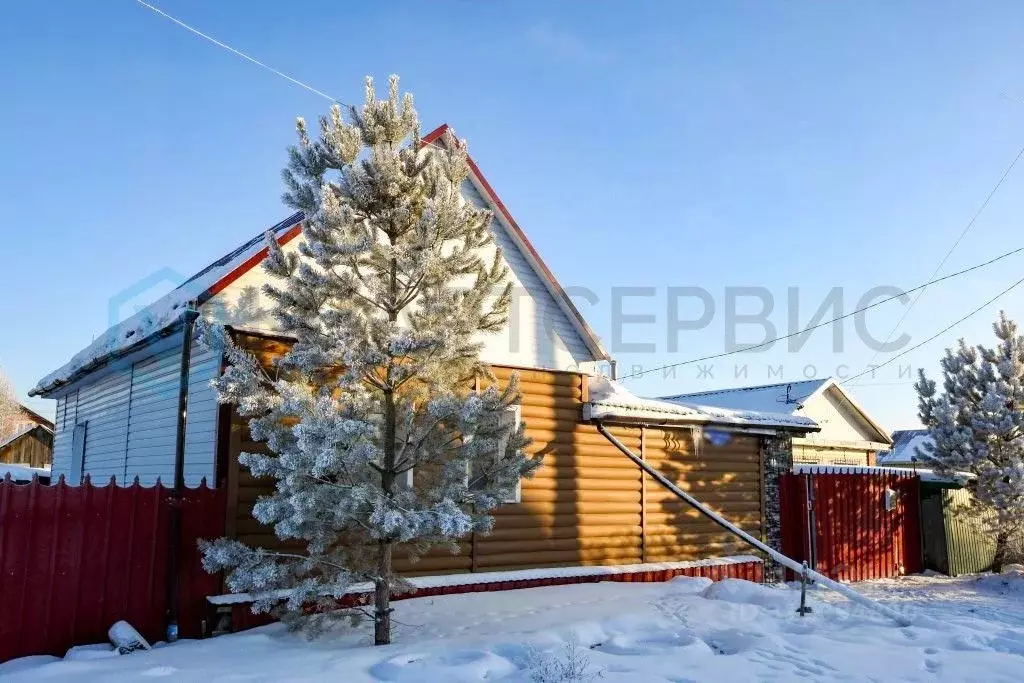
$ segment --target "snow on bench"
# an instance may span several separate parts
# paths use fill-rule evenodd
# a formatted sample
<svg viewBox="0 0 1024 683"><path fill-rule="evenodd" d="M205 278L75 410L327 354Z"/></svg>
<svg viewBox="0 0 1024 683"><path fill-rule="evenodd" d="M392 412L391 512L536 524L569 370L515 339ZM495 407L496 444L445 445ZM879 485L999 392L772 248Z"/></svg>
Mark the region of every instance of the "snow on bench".
<svg viewBox="0 0 1024 683"><path fill-rule="evenodd" d="M407 579L416 592L473 585L555 580L563 580L567 583L573 579L599 577L612 577L631 574L640 574L755 563L759 565L763 562L759 556L741 555L689 561L603 566L583 566L546 568L415 577ZM289 590L279 590L262 594L236 593L207 597L208 603L218 606L242 604L265 598L287 599ZM373 591L372 583L352 584L344 595L366 594Z"/></svg>

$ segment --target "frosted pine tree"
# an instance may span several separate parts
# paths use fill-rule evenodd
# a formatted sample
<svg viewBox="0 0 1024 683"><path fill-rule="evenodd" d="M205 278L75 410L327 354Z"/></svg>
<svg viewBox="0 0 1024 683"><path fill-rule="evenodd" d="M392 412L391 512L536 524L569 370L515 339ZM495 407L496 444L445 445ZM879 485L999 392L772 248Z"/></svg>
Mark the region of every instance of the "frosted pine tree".
<svg viewBox="0 0 1024 683"><path fill-rule="evenodd" d="M329 610L354 582L373 582L375 643L390 643L391 592L402 586L391 561L397 545L414 554L492 527L489 512L513 495L521 477L532 475L541 459L524 455L524 426L514 418L519 396L515 378L504 390L474 384L493 377L480 359L480 334L499 331L506 325L512 287L489 228L492 215L463 201L459 189L468 173L465 145L447 134L441 146L423 147L411 95L399 98L397 77L391 77L388 99L377 101L371 79L367 79L365 105L349 111L350 124L337 105L320 121L320 139L312 141L302 120L297 121L299 144L290 151L284 200L306 214L299 254L285 254L272 238L264 267L277 282L266 288L278 325L296 342L270 371L229 340L222 340L231 365L216 385L222 402L232 402L248 420L253 440L265 442L270 454L244 454L241 461L256 476L276 479L275 493L258 501L252 513L281 539L301 541L304 552L270 551L223 539L203 546L208 570L226 570L229 589L260 594L255 609L277 609L283 618L316 629L343 614Z"/></svg>
<svg viewBox="0 0 1024 683"><path fill-rule="evenodd" d="M14 390L13 386L1 368L0 368L0 439L8 436L16 431L18 423L21 418L21 407Z"/></svg>
<svg viewBox="0 0 1024 683"><path fill-rule="evenodd" d="M1024 526L1024 340L1015 324L1002 313L993 327L999 342L995 348L969 347L962 340L955 350L948 349L941 363L943 375L943 393L938 393L935 381L928 379L922 370L916 388L919 394L919 415L934 440L922 455L934 461L938 472L945 474L966 470L976 476L967 486L973 494L975 505L987 514L996 540L994 571L1002 569L1011 535Z"/></svg>

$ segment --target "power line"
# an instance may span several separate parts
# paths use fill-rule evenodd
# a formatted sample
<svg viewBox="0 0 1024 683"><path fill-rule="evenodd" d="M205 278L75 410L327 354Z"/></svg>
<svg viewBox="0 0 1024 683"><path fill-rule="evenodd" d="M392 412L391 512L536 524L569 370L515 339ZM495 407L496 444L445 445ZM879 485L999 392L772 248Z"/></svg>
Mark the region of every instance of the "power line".
<svg viewBox="0 0 1024 683"><path fill-rule="evenodd" d="M969 221L964 229L936 267L930 277L934 278L942 268L954 251L976 222L991 200L1001 187L1020 159L1024 156L1024 147L1023 145L1012 161ZM923 295L924 290L923 288L914 298L885 338L883 346L888 343L913 309L917 302ZM869 365L874 362L878 355L877 349L869 360Z"/></svg>
<svg viewBox="0 0 1024 683"><path fill-rule="evenodd" d="M346 107L350 107L334 97L280 71L249 55L226 44L172 16L160 9L142 0L136 0L137 3L157 14L162 16L198 36L238 56L319 96Z"/></svg>
<svg viewBox="0 0 1024 683"><path fill-rule="evenodd" d="M842 380L838 384L843 384L857 378L872 373L930 342L981 311L994 302L1017 287L1024 283L1024 278L1022 278L963 317L957 320L930 337L915 345L902 351L879 365L872 367L862 372Z"/></svg>
<svg viewBox="0 0 1024 683"><path fill-rule="evenodd" d="M639 371L619 378L623 380L667 369L720 358L769 346L776 342L798 336L819 328L830 325L875 307L903 297L913 292L921 290L931 285L963 275L990 265L1015 254L1024 251L1024 246L1002 254L986 261L967 268L930 281L896 295L882 299L878 301L827 321L811 325L799 331L754 345L735 350L688 360Z"/></svg>

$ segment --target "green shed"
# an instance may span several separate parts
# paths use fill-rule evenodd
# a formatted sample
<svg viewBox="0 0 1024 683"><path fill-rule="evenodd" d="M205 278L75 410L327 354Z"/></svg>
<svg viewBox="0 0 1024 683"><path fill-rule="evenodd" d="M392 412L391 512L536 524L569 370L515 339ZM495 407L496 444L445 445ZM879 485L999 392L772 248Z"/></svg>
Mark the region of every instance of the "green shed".
<svg viewBox="0 0 1024 683"><path fill-rule="evenodd" d="M971 492L955 484L944 482L923 482L921 484L921 525L925 567L950 576L990 571L994 558L995 540L985 528L983 518L978 513L965 511L971 500Z"/></svg>

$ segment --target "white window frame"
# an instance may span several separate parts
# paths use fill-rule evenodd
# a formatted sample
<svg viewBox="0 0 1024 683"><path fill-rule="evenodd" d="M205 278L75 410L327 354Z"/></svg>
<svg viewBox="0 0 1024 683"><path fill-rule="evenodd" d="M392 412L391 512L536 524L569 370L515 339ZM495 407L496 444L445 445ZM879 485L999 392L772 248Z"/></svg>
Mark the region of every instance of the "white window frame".
<svg viewBox="0 0 1024 683"><path fill-rule="evenodd" d="M399 485L412 490L414 483L414 474L415 468L411 468L400 475L398 482ZM510 406L503 414L503 420L505 415L512 415L513 430L520 423L522 414L521 405ZM521 503L522 493L522 479L520 478L517 482L512 496L503 500L503 504L516 504ZM468 488L471 473L470 471L471 463L466 461L465 483ZM505 441L499 444L498 452L503 454L507 447L508 443L507 439L511 438L511 431Z"/></svg>
<svg viewBox="0 0 1024 683"><path fill-rule="evenodd" d="M522 415L521 405L514 405L508 407L502 416L502 419L509 419L505 416L511 416L513 429L515 429L521 421L521 413ZM522 491L522 480L520 476L513 493L512 496L503 500L503 504L516 504L521 503ZM503 454L507 448L509 439L511 438L511 430L508 436L499 445L498 451Z"/></svg>

